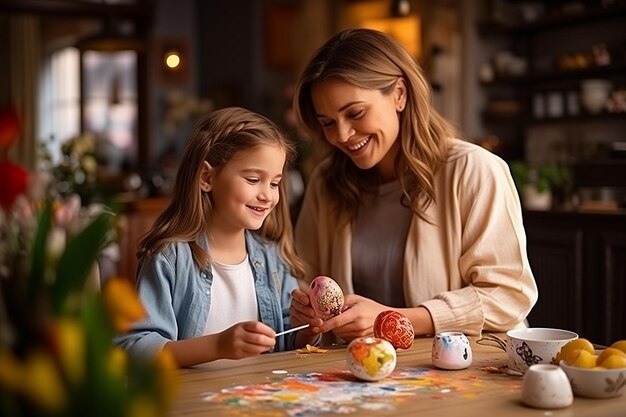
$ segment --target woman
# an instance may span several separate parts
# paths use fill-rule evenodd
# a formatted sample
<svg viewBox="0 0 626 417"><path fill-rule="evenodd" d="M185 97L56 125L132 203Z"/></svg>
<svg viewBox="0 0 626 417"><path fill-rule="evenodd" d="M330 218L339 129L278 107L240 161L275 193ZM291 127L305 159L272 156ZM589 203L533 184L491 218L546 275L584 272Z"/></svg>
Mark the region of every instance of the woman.
<svg viewBox="0 0 626 417"><path fill-rule="evenodd" d="M537 299L537 288L526 256L526 242L519 201L507 164L481 147L456 139L454 130L432 107L429 83L413 59L401 45L384 33L366 29L348 29L334 36L315 53L300 77L294 99L296 114L302 126L317 140L332 145L330 155L312 175L295 230L296 250L306 263L308 280L320 274L334 277L346 294L344 312L325 322L315 317L306 292L294 289L291 310L292 326L309 322L311 333L332 331L344 340L371 334L375 318L382 310L395 309L410 318L417 336L454 330L476 335L484 330L503 331L524 325L526 316Z"/></svg>

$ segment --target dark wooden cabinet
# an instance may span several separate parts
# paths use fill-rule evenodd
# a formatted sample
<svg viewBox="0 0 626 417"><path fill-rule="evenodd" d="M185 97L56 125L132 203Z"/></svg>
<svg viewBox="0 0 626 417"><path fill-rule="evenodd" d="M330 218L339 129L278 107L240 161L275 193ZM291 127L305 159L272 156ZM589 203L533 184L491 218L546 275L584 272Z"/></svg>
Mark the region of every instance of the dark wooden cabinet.
<svg viewBox="0 0 626 417"><path fill-rule="evenodd" d="M540 298L529 318L531 326L554 327L568 329L582 329L582 311L576 307L582 304L583 273L582 269L583 237L582 229L568 230L549 230L527 227L529 260L538 284Z"/></svg>
<svg viewBox="0 0 626 417"><path fill-rule="evenodd" d="M615 228L608 228L591 234L589 251L597 256L600 272L598 286L589 289L589 293L597 297L604 307L605 314L600 314L594 317L599 321L595 323L588 323L588 330L598 326L598 334L604 335L607 342L626 338L626 309L624 305L626 301L626 219L622 219L621 224ZM585 270L587 274L594 274L594 265L590 263Z"/></svg>
<svg viewBox="0 0 626 417"><path fill-rule="evenodd" d="M626 339L626 259L626 213L593 213L524 211L524 219L528 243L528 256L539 290L539 300L529 316L529 321L532 327L554 327L572 330L595 343L608 344L619 339Z"/></svg>

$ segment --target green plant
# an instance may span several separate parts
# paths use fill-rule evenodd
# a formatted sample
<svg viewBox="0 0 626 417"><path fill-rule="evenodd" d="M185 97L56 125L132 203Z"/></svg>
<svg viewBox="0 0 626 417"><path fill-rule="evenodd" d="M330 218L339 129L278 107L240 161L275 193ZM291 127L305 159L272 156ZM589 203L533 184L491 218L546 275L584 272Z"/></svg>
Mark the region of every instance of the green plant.
<svg viewBox="0 0 626 417"><path fill-rule="evenodd" d="M54 193L57 188L32 174L30 184L36 188L26 190L0 209L0 415L8 417L141 416L164 416L175 392L176 376L172 371L176 366L169 352L165 348L155 361L131 361L123 350L112 343L114 335L128 330L130 323L141 319L145 312L130 281L120 277L109 277L100 292L87 285L99 255L115 238L115 214L100 205L81 206L81 199L75 194L65 199Z"/></svg>
<svg viewBox="0 0 626 417"><path fill-rule="evenodd" d="M515 161L509 164L512 176L519 193L523 194L524 185L529 184L534 184L537 191L541 193L551 190L558 187L562 187L566 185L570 178L569 169L564 165L556 163L547 163L532 165L526 163L522 161Z"/></svg>

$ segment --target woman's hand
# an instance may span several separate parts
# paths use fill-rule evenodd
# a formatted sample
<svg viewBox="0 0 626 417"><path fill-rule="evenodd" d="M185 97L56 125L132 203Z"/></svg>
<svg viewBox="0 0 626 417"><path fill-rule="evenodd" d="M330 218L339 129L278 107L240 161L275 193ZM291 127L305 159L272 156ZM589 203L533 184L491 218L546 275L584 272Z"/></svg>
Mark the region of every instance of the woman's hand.
<svg viewBox="0 0 626 417"><path fill-rule="evenodd" d="M292 327L296 327L304 324L308 324L311 326L309 327L298 331L295 341L295 347L303 347L307 344L314 344L318 339L318 335L321 333L320 326L324 323L320 318L315 316L315 312L310 303L310 299L308 294L297 288L291 292L292 300L290 307L290 322Z"/></svg>
<svg viewBox="0 0 626 417"><path fill-rule="evenodd" d="M217 344L220 357L230 359L238 359L258 355L272 349L276 342L275 336L276 334L274 330L268 326L258 321L249 321L235 324L231 327L219 333Z"/></svg>
<svg viewBox="0 0 626 417"><path fill-rule="evenodd" d="M305 324L309 324L310 327L299 331L299 334L306 335L316 335L321 333L320 327L324 323L318 316L317 318L315 312L311 304L308 294L297 288L291 292L292 300L289 312L291 327L296 327Z"/></svg>
<svg viewBox="0 0 626 417"><path fill-rule="evenodd" d="M373 335L373 324L378 314L383 311L391 308L364 297L353 294L345 295L344 306L342 313L324 322L319 331L326 332L332 330L335 335L347 341L350 341L358 337L368 336Z"/></svg>

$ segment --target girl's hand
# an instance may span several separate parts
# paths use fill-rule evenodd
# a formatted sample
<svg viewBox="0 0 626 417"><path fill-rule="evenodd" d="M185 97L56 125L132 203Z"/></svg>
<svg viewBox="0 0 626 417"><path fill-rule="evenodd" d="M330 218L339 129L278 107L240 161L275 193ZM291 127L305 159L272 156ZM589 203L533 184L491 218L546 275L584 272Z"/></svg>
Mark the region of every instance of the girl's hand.
<svg viewBox="0 0 626 417"><path fill-rule="evenodd" d="M291 305L289 310L291 327L296 327L305 324L309 324L310 327L299 331L299 334L306 335L316 335L321 332L320 327L324 322L318 317L316 317L314 309L312 308L308 294L297 288L291 292L292 298Z"/></svg>
<svg viewBox="0 0 626 417"><path fill-rule="evenodd" d="M347 341L350 341L358 337L369 336L373 335L373 324L378 314L383 311L391 308L364 297L353 294L349 294L345 296L344 305L342 313L324 322L319 331L326 332L332 330L335 335Z"/></svg>
<svg viewBox="0 0 626 417"><path fill-rule="evenodd" d="M272 349L275 344L275 331L267 325L257 321L249 321L235 324L231 327L219 333L217 344L220 357L230 359L238 359L258 355Z"/></svg>

